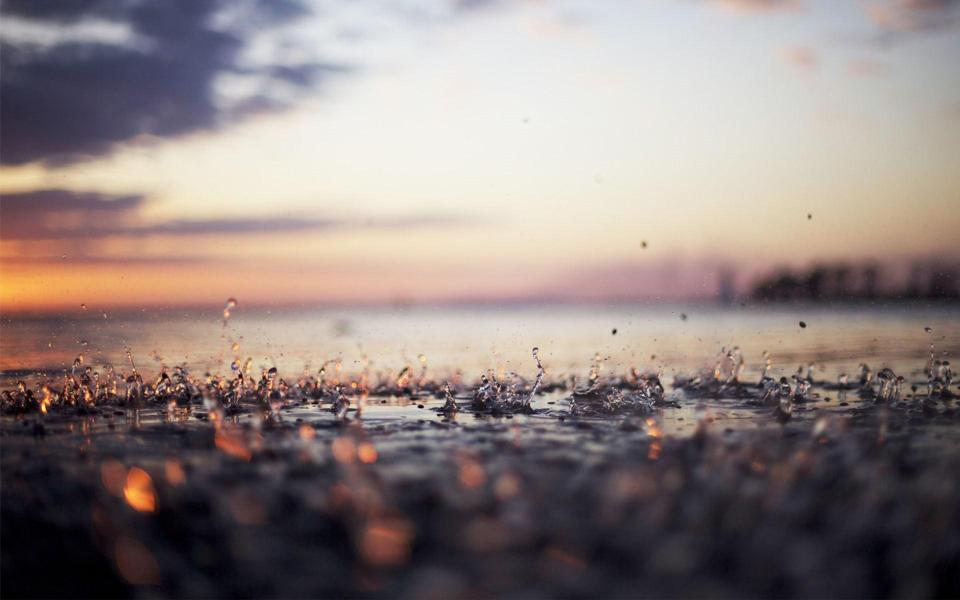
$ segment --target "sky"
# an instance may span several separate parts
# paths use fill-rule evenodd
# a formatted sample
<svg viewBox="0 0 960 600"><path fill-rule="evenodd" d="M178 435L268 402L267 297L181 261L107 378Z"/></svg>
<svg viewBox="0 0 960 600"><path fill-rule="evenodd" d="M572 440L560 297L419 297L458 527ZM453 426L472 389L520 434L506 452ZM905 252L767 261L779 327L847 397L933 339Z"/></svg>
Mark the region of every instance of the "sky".
<svg viewBox="0 0 960 600"><path fill-rule="evenodd" d="M70 1L51 3L3 0L0 9L0 310L7 312L76 310L80 304L132 308L203 305L234 297L253 305L584 299L665 300L714 296L722 273L734 273L737 287L778 266L802 267L821 261L876 261L897 266L928 259L960 263L960 0L884 0L412 1Z"/></svg>

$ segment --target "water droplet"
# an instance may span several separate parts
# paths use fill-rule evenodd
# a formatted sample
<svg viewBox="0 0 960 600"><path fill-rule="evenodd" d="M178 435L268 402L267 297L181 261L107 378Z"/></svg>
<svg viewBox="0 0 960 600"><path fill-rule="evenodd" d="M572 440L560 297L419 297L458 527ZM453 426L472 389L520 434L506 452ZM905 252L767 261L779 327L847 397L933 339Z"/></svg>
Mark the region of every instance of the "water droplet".
<svg viewBox="0 0 960 600"><path fill-rule="evenodd" d="M223 311L224 327L226 327L227 321L231 315L232 310L237 307L237 300L232 297L227 299Z"/></svg>

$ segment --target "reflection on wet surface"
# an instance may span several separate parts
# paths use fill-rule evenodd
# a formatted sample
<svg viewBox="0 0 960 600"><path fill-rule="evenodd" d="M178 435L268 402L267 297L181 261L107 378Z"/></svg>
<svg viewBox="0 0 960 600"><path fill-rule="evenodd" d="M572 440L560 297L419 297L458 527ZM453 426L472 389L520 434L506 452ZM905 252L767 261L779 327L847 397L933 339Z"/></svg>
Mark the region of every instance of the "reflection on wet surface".
<svg viewBox="0 0 960 600"><path fill-rule="evenodd" d="M788 349L772 350L770 367L754 344L703 348L674 367L645 370L602 354L568 369L541 343L545 374L541 381L529 345L508 367L461 371L436 353L378 370L342 361L317 361L307 372L229 363L234 341L225 340L229 362L211 375L173 363L88 362L50 378L27 378L22 389L7 384L1 425L3 589L10 596L395 597L798 596L960 596L955 575L960 567L960 415L957 385L944 367L956 338L937 340L932 357L929 336L916 318L875 330L892 340L908 327L919 329L920 350L884 351L887 359L862 369L863 356L808 358L817 345L800 348L804 361L777 361ZM953 332L943 318L929 327Z"/></svg>

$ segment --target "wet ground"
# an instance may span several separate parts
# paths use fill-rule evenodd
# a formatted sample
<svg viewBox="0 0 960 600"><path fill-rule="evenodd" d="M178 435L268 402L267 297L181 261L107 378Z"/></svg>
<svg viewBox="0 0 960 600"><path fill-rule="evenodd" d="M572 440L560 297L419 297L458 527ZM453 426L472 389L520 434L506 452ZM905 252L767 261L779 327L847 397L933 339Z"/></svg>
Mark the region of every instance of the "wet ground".
<svg viewBox="0 0 960 600"><path fill-rule="evenodd" d="M960 597L960 412L953 385L942 398L924 401L920 392L881 402L819 382L791 407L790 419L777 418L778 406L763 405L724 386L705 391L667 388L666 398L677 405L587 418L570 413L570 390L559 389L534 397L531 414L472 414L469 390L457 394L462 409L455 415L442 414L443 394L415 397L369 396L357 415L355 401L343 420L336 419L327 402L287 402L278 419L249 407L218 420L201 402L137 409L103 405L83 415L67 407L2 417L2 592L5 597L544 597Z"/></svg>
<svg viewBox="0 0 960 600"><path fill-rule="evenodd" d="M219 311L111 314L91 307L76 315L3 318L0 340L0 497L0 592L5 597L308 597L507 598L680 597L960 597L960 392L946 362L960 351L960 306L939 304L902 306L670 307L539 307L257 312L234 306L229 320Z"/></svg>

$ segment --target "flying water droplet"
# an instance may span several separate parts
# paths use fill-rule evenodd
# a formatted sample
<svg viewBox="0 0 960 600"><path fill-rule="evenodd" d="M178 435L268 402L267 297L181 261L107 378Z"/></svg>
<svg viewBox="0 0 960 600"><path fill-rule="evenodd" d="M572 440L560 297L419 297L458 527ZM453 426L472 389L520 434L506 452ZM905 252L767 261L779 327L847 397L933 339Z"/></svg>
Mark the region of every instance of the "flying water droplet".
<svg viewBox="0 0 960 600"><path fill-rule="evenodd" d="M236 308L238 304L236 299L232 297L229 297L226 302L223 311L224 326L226 326L227 321L231 315L231 311Z"/></svg>

